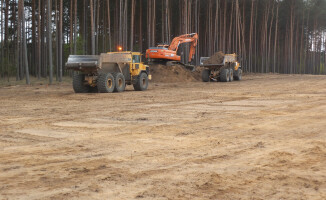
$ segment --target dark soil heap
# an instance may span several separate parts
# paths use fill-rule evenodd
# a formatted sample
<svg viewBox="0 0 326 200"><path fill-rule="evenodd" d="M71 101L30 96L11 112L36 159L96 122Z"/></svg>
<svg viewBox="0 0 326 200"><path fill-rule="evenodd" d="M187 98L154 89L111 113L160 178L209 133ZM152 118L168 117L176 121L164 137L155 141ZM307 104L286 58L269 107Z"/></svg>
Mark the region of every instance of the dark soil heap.
<svg viewBox="0 0 326 200"><path fill-rule="evenodd" d="M215 54L205 61L202 63L207 64L219 64L223 63L224 58L225 54L221 51L220 51L216 53Z"/></svg>
<svg viewBox="0 0 326 200"><path fill-rule="evenodd" d="M152 76L152 82L170 83L181 82L193 82L201 80L201 72L197 69L193 72L190 71L186 69L181 65L167 66L158 64L156 65L151 65L150 68L150 73Z"/></svg>

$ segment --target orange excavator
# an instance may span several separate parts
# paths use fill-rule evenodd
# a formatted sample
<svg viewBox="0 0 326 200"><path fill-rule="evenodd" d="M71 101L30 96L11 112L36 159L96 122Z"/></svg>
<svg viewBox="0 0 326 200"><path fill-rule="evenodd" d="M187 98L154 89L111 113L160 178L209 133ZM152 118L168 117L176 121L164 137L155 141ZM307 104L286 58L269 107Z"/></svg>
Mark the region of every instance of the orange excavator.
<svg viewBox="0 0 326 200"><path fill-rule="evenodd" d="M198 34L196 33L192 33L190 34L186 34L175 37L172 41L170 45L159 45L156 47L152 47L146 50L146 59L147 57L149 63L155 62L159 62L161 61L166 62L166 65L181 64L187 67L192 67L192 62L193 62L197 44L198 38Z"/></svg>

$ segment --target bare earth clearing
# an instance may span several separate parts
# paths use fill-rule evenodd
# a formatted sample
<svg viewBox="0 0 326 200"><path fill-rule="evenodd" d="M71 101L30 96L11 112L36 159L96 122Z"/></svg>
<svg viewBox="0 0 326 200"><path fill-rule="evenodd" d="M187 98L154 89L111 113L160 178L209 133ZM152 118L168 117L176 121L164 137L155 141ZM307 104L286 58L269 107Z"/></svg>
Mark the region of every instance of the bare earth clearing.
<svg viewBox="0 0 326 200"><path fill-rule="evenodd" d="M246 75L242 82L222 83L187 82L183 83L151 83L148 91L135 93L129 85L126 92L117 94L74 94L71 85L67 83L47 87L43 85L31 86L12 86L0 88L0 199L326 199L326 77L305 75Z"/></svg>

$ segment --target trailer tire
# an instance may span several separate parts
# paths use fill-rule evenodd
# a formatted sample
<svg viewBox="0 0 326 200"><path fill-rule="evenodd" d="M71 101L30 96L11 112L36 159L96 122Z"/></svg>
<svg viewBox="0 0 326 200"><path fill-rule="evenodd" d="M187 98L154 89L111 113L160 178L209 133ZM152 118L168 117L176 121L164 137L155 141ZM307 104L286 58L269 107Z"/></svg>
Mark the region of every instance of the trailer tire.
<svg viewBox="0 0 326 200"><path fill-rule="evenodd" d="M75 93L88 93L90 91L90 87L85 80L85 74L82 74L74 73L73 78L73 89Z"/></svg>
<svg viewBox="0 0 326 200"><path fill-rule="evenodd" d="M146 73L142 72L137 78L136 82L137 83L133 84L134 89L137 91L143 91L147 90L149 81L148 82L148 77Z"/></svg>
<svg viewBox="0 0 326 200"><path fill-rule="evenodd" d="M239 81L242 80L242 69L239 68L239 69L234 72L234 79Z"/></svg>
<svg viewBox="0 0 326 200"><path fill-rule="evenodd" d="M114 92L123 92L125 89L126 84L125 83L125 78L123 74L121 73L113 73L113 75L115 83Z"/></svg>
<svg viewBox="0 0 326 200"><path fill-rule="evenodd" d="M208 69L204 69L202 72L202 81L205 82L209 82L210 81L210 77L211 71Z"/></svg>
<svg viewBox="0 0 326 200"><path fill-rule="evenodd" d="M104 74L99 74L97 82L98 91L101 93L111 93L113 92L115 87L115 83L113 75L110 73L102 73Z"/></svg>
<svg viewBox="0 0 326 200"><path fill-rule="evenodd" d="M234 72L233 74L233 69L229 69L229 81L232 82L233 80Z"/></svg>
<svg viewBox="0 0 326 200"><path fill-rule="evenodd" d="M220 73L220 81L223 82L228 82L230 78L229 77L230 74L228 69L225 68L221 70Z"/></svg>

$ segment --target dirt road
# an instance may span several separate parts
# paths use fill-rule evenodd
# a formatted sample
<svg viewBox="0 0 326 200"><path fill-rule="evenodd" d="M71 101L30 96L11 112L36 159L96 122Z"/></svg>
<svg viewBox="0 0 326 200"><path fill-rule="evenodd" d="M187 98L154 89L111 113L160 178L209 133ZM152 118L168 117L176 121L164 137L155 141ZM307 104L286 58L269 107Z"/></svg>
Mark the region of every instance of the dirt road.
<svg viewBox="0 0 326 200"><path fill-rule="evenodd" d="M199 82L177 83L152 83L147 92L134 92L130 86L126 92L117 94L74 94L70 84L55 85L48 87L43 85L0 87L0 199L326 199L326 77L305 75L247 75L242 82L222 83L205 83Z"/></svg>

